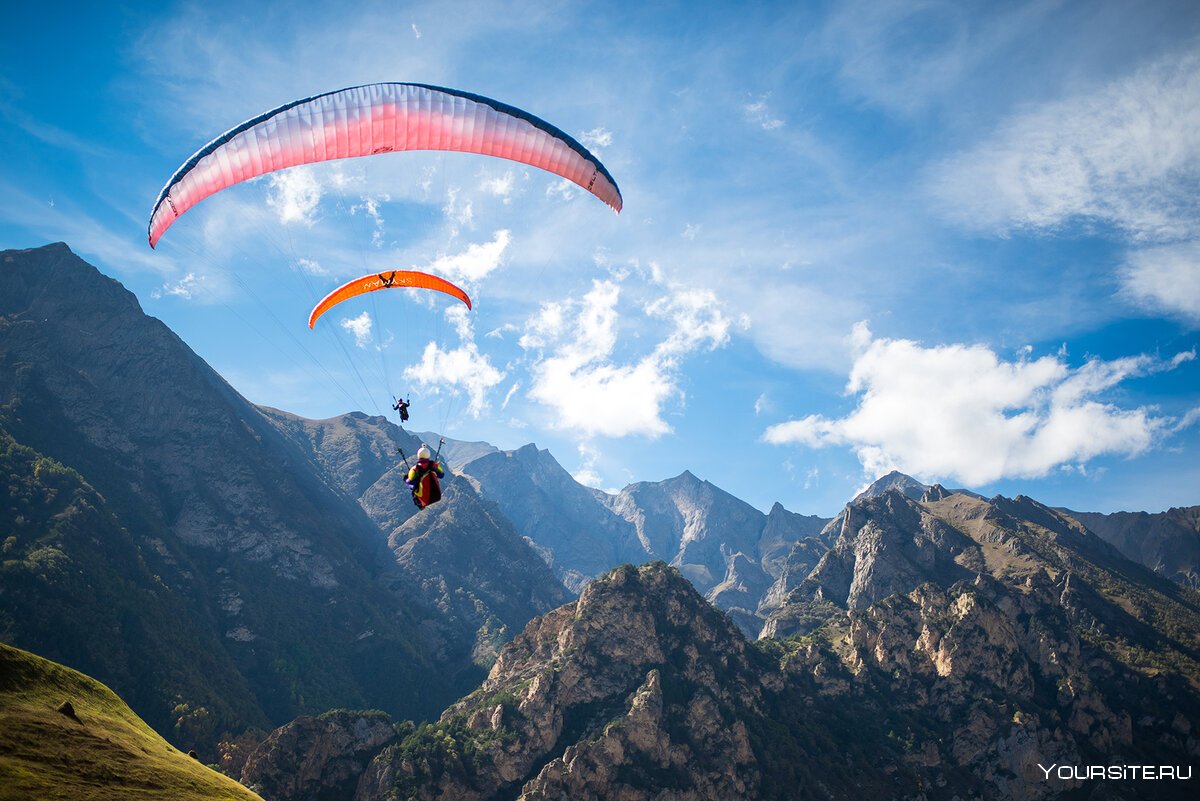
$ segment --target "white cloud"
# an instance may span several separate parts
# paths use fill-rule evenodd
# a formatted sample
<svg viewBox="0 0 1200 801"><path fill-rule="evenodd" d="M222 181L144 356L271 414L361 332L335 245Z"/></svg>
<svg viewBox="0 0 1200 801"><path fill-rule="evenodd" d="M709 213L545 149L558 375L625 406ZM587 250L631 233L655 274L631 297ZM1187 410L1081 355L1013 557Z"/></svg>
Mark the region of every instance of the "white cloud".
<svg viewBox="0 0 1200 801"><path fill-rule="evenodd" d="M514 382L509 389L504 398L500 406L501 411L502 410L506 409L509 403L512 398L520 388L521 384L520 382Z"/></svg>
<svg viewBox="0 0 1200 801"><path fill-rule="evenodd" d="M1189 52L1165 57L1134 74L1086 94L1035 107L1014 118L993 137L939 165L933 172L930 186L949 216L969 225L1003 234L1014 230L1055 228L1076 219L1112 225L1139 241L1169 241L1200 236L1200 201L1194 187L1200 171L1200 55Z"/></svg>
<svg viewBox="0 0 1200 801"><path fill-rule="evenodd" d="M193 296L201 287L202 279L192 272L188 272L182 279L174 283L164 283L161 288L151 291L151 297L156 300L160 299L165 296L177 297L186 300L191 300Z"/></svg>
<svg viewBox="0 0 1200 801"><path fill-rule="evenodd" d="M987 347L956 344L926 348L910 340L874 339L864 323L857 325L851 337L858 353L846 390L859 398L857 408L844 418L830 419L816 415L768 427L763 439L774 444L797 443L813 448L843 444L854 448L867 473L874 476L895 468L929 480L953 479L975 487L1004 478L1038 478L1066 464L1077 467L1102 454L1135 456L1150 448L1158 435L1169 432L1173 421L1147 407L1123 408L1101 400L1102 394L1131 378L1171 369L1195 356L1185 354L1165 362L1146 355L1110 361L1093 360L1074 370L1054 356L1005 362Z"/></svg>
<svg viewBox="0 0 1200 801"><path fill-rule="evenodd" d="M379 197L362 197L361 203L350 206L352 216L361 212L372 220L374 224L374 229L372 233L372 244L376 247L380 247L383 242L384 220L379 208L381 202L387 202L391 197L385 194Z"/></svg>
<svg viewBox="0 0 1200 801"><path fill-rule="evenodd" d="M342 328L354 336L356 346L363 349L367 348L371 341L373 324L368 312L363 311L358 317L341 319L340 324Z"/></svg>
<svg viewBox="0 0 1200 801"><path fill-rule="evenodd" d="M502 264L504 254L511 241L510 231L502 229L495 232L491 241L486 243L469 245L466 251L458 254L440 256L429 265L429 270L453 282L471 283L480 281Z"/></svg>
<svg viewBox="0 0 1200 801"><path fill-rule="evenodd" d="M419 40L422 36L422 34L415 22L411 24L411 29L413 32L415 38Z"/></svg>
<svg viewBox="0 0 1200 801"><path fill-rule="evenodd" d="M404 377L434 391L445 390L455 395L460 391L465 392L469 399L468 411L476 419L486 407L486 392L505 379L505 374L494 368L487 357L479 352L475 342L467 342L454 349L444 349L434 342L429 342L426 347L418 364L405 369Z"/></svg>
<svg viewBox="0 0 1200 801"><path fill-rule="evenodd" d="M547 303L528 322L520 343L524 349L539 351L531 368L533 382L528 397L550 408L555 414L553 425L587 435L619 437L635 434L657 437L672 430L662 417L668 399L682 396L677 380L682 357L703 347L716 348L727 342L729 325L710 291L670 287L667 294L642 307L647 319L666 320L668 331L649 353L632 362L620 364L612 360L618 341L620 285L614 280L594 281L592 289L581 299Z"/></svg>
<svg viewBox="0 0 1200 801"><path fill-rule="evenodd" d="M459 201L460 190L456 187L452 187L447 190L446 202L443 207L443 213L451 224L451 237L457 236L461 228L470 227L473 220L473 204L469 198Z"/></svg>
<svg viewBox="0 0 1200 801"><path fill-rule="evenodd" d="M679 358L706 345L710 351L728 343L730 322L721 312L718 299L711 290L674 288L669 294L647 305L644 310L648 315L667 320L671 323L672 331L656 348L654 354L658 361L665 365L674 366Z"/></svg>
<svg viewBox="0 0 1200 801"><path fill-rule="evenodd" d="M506 170L505 174L497 178L485 178L481 185L481 189L486 192L501 198L505 204L510 204L515 186L515 180L513 170Z"/></svg>
<svg viewBox="0 0 1200 801"><path fill-rule="evenodd" d="M611 146L613 142L613 136L612 132L600 127L587 131L580 135L579 142L590 151L595 152L599 149Z"/></svg>
<svg viewBox="0 0 1200 801"><path fill-rule="evenodd" d="M687 223L681 235L681 237L689 241L693 241L702 228L703 226L699 224Z"/></svg>
<svg viewBox="0 0 1200 801"><path fill-rule="evenodd" d="M759 125L764 130L774 130L784 126L785 121L773 115L767 104L765 95L752 102L743 105L743 111L748 122Z"/></svg>
<svg viewBox="0 0 1200 801"><path fill-rule="evenodd" d="M306 166L298 166L289 169L271 173L267 177L269 188L266 200L268 205L275 210L281 223L298 222L310 227L316 220L316 213L323 191L312 169Z"/></svg>
<svg viewBox="0 0 1200 801"><path fill-rule="evenodd" d="M580 459L580 467L571 475L578 483L595 488L602 488L603 480L595 468L601 455L599 451L588 443L580 443L577 448Z"/></svg>
<svg viewBox="0 0 1200 801"><path fill-rule="evenodd" d="M1123 274L1123 291L1136 301L1154 310L1161 310L1184 317L1194 322L1200 322L1200 240L1135 251L1129 256Z"/></svg>
<svg viewBox="0 0 1200 801"><path fill-rule="evenodd" d="M565 201L571 201L582 191L573 183L565 179L561 179L556 181L553 181L546 186L545 193L546 197L556 197Z"/></svg>
<svg viewBox="0 0 1200 801"><path fill-rule="evenodd" d="M404 377L434 392L446 391L454 396L464 392L469 399L468 412L477 419L486 407L486 393L505 379L505 374L494 367L487 356L480 353L474 339L472 318L464 306L456 304L447 308L445 313L460 340L459 346L451 349L444 348L436 342L428 342L419 363L405 369Z"/></svg>
<svg viewBox="0 0 1200 801"><path fill-rule="evenodd" d="M293 268L305 274L313 276L328 276L330 273L317 261L313 259L303 258L296 258L293 264Z"/></svg>

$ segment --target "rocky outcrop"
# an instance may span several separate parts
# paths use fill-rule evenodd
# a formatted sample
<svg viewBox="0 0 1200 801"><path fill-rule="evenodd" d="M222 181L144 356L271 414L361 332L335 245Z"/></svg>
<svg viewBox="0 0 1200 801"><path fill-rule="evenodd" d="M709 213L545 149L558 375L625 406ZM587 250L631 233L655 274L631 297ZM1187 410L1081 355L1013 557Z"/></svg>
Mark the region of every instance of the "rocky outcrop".
<svg viewBox="0 0 1200 801"><path fill-rule="evenodd" d="M588 585L578 601L536 620L503 650L484 686L446 711L435 729L384 750L367 771L357 792L359 801L392 797L481 799L500 798L661 798L664 791L679 799L749 799L762 781L743 716L761 717L761 691L754 652L729 621L707 605L677 573L659 562L638 569L624 567Z"/></svg>
<svg viewBox="0 0 1200 801"><path fill-rule="evenodd" d="M369 762L382 748L399 739L400 734L390 718L382 712L332 711L316 717L303 716L273 732L248 758L240 776L241 783L270 801L342 801L352 796L361 775Z"/></svg>

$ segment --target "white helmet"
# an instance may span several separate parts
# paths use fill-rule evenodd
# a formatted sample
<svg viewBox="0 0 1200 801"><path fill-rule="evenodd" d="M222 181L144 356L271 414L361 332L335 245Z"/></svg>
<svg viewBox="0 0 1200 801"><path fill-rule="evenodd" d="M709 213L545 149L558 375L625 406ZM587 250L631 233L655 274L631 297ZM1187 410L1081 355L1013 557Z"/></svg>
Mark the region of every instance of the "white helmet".
<svg viewBox="0 0 1200 801"><path fill-rule="evenodd" d="M419 449L417 453L417 459L431 459L431 453L427 445L423 443Z"/></svg>

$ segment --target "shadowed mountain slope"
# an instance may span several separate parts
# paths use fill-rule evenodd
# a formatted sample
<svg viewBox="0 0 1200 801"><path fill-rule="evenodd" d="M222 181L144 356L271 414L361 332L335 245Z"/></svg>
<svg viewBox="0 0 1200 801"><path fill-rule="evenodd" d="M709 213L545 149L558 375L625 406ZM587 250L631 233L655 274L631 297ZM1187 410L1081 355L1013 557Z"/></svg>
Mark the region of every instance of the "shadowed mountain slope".
<svg viewBox="0 0 1200 801"><path fill-rule="evenodd" d="M439 709L454 693L436 656L437 644L422 641L419 622L434 614L406 585L376 526L344 490L327 480L320 465L227 384L160 322L146 316L131 294L60 245L0 253L0 429L29 452L8 463L29 490L27 502L58 530L19 530L6 555L26 592L0 592L0 618L7 621L4 638L83 669L131 697L137 711L160 730L210 744L221 731L338 706L375 706L419 717ZM72 530L44 489L45 461L73 471L73 509L95 508L112 536L99 536L90 524ZM164 678L179 662L174 644L182 634L194 640L205 659L177 668L193 679ZM35 587L49 563L84 571L82 580ZM71 636L72 626L106 627L109 637L95 637L85 650ZM212 668L206 684L192 681Z"/></svg>

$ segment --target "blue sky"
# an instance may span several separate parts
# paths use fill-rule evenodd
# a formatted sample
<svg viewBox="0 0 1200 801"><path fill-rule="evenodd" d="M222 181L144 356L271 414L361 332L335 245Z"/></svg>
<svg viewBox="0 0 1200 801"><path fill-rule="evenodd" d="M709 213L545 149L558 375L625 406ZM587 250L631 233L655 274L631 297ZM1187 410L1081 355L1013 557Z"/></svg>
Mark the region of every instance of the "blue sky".
<svg viewBox="0 0 1200 801"><path fill-rule="evenodd" d="M475 3L85 4L6 8L0 51L0 249L62 241L127 287L250 400L319 419L354 409L387 413L391 391L412 393L415 428L511 448L535 441L587 484L609 489L692 471L765 510L776 500L795 512L831 515L871 478L896 467L920 479L1099 512L1200 504L1200 13L1193 2L763 3ZM227 128L292 99L379 80L431 83L482 94L530 111L578 138L604 161L625 194L621 216L555 176L511 162L461 154L403 153L300 168L229 189L192 208L151 251L145 225L158 191L184 159ZM381 292L314 333L305 327L308 311L333 286L358 274L392 268L433 270L462 284L477 303L471 315L426 297Z"/></svg>

